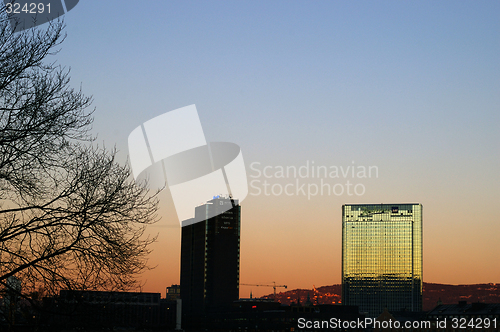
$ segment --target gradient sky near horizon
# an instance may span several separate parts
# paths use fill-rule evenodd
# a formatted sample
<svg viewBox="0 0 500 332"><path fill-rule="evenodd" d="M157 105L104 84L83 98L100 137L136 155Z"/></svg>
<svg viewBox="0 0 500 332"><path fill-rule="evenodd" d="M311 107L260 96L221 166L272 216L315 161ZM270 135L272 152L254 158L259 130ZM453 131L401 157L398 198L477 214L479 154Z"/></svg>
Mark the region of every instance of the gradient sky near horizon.
<svg viewBox="0 0 500 332"><path fill-rule="evenodd" d="M378 178L324 179L330 184L360 183L366 188L364 195L273 196L250 194L242 203L241 258L240 282L253 284L282 283L292 289L335 284L341 281L341 205L351 203L423 203L424 228L424 281L455 284L500 282L500 217L496 210L500 207L500 1L381 1L377 2L305 1L146 1L136 2L83 0L65 16L67 37L58 54L50 58L71 69L72 85L93 96L96 110L93 129L99 144L118 148L121 162L127 162L127 137L134 128L157 115L195 103L208 141L229 141L241 146L249 180L265 180L249 167L301 166L308 164L331 166L377 166ZM165 287L179 282L180 250L180 228L168 189L161 194L161 221L148 231L159 236L149 263L156 268L142 275L143 291L165 292ZM273 289L241 286L240 296L270 294ZM270 179L271 184L295 183L296 178ZM298 179L304 183L320 183L320 179Z"/></svg>

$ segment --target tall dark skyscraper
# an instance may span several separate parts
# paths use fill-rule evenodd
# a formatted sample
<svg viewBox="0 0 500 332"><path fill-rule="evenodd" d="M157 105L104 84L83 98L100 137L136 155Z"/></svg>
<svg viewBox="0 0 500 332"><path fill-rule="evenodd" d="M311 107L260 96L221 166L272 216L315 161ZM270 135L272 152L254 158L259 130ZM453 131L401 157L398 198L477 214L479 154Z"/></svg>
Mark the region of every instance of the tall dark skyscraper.
<svg viewBox="0 0 500 332"><path fill-rule="evenodd" d="M239 299L239 266L241 213L238 201L230 198L217 197L204 204L195 208L195 219L200 221L190 225L182 227L181 246L181 273L180 282L183 313L188 314L200 314L213 311L222 311L230 307L232 302Z"/></svg>
<svg viewBox="0 0 500 332"><path fill-rule="evenodd" d="M358 305L361 312L367 313L369 317L376 317L386 308L390 311L406 310L411 311L422 311L422 208L422 204L367 204L365 205L344 205L342 209L342 304L347 305Z"/></svg>

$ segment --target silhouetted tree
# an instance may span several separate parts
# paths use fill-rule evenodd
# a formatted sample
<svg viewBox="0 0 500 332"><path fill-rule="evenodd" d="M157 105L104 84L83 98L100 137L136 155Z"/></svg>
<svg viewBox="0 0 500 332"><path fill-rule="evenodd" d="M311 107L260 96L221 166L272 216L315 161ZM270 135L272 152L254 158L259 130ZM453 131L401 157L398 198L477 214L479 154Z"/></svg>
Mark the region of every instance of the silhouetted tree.
<svg viewBox="0 0 500 332"><path fill-rule="evenodd" d="M154 239L144 236L145 227L156 220L157 201L155 195L150 195L146 189L134 183L128 165L122 166L115 160L116 152L93 146L90 134L93 110L88 110L92 100L69 86L69 71L46 59L56 52L64 38L62 22L52 23L43 29L36 28L13 33L5 17L0 15L0 284L8 288L8 278L14 276L21 281L23 291L41 294L52 294L61 289L124 289L134 285L137 274L145 268L149 245Z"/></svg>

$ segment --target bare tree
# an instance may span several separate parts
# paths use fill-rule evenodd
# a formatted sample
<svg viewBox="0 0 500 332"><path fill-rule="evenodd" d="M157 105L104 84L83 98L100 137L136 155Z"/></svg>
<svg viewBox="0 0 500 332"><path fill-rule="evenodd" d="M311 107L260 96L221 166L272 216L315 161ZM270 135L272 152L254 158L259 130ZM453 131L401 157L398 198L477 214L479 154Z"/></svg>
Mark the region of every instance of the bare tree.
<svg viewBox="0 0 500 332"><path fill-rule="evenodd" d="M89 132L92 121L91 99L69 86L69 71L47 61L47 56L57 53L56 49L65 38L61 22L51 24L43 30L37 28L13 33L4 17L0 16L0 283L8 288L8 278L14 276L20 280L25 291L42 291L49 295L61 289L125 289L135 284L137 274L145 268L149 244L155 239L144 236L145 227L156 220L157 199L143 187L136 185L131 178L129 165L122 166L115 160L116 152L93 146Z"/></svg>

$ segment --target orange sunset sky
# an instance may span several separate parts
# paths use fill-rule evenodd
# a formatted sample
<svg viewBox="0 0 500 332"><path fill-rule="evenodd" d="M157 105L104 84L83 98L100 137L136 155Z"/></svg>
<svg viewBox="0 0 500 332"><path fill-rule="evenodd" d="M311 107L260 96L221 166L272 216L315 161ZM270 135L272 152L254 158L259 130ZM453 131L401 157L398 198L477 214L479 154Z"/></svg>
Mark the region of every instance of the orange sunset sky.
<svg viewBox="0 0 500 332"><path fill-rule="evenodd" d="M96 143L118 149L120 162L127 163L128 153L127 139L132 130L149 119L174 109L195 104L208 142L234 142L241 147L250 187L242 206L240 282L253 284L284 283L291 289L335 284L341 282L341 204L362 203L423 203L424 282L458 284L500 282L500 219L498 214L500 191L500 63L497 58L500 53L500 2L432 1L406 2L266 1L163 1L138 3L83 1L65 16L67 37L59 53L50 59L71 68L71 85L94 97ZM154 268L141 276L142 290L165 294L165 287L179 282L181 228L168 189L161 193L160 222L148 228L148 234L159 234L149 261ZM331 186L349 181L364 192L308 196L294 190L293 195L256 194L265 180L276 188L300 182L320 185L322 178L278 178L275 173L257 174L267 166L300 167L313 162L317 165L344 167L377 166L378 176L364 177L352 176L322 179ZM272 294L271 288L242 287L239 296Z"/></svg>

